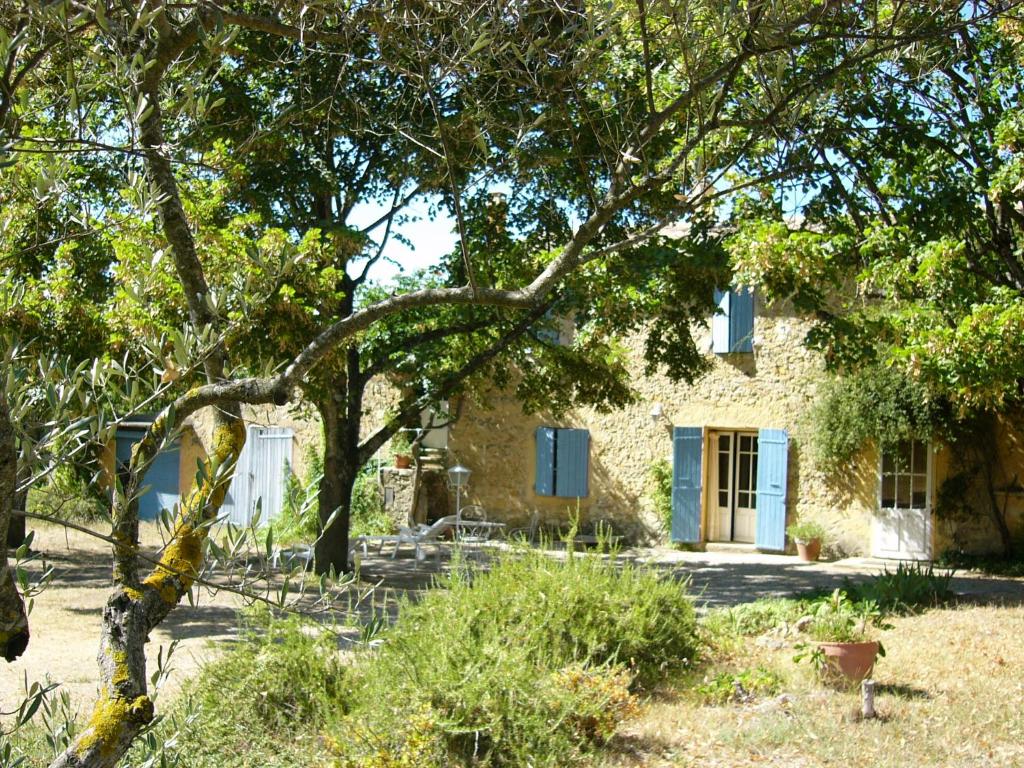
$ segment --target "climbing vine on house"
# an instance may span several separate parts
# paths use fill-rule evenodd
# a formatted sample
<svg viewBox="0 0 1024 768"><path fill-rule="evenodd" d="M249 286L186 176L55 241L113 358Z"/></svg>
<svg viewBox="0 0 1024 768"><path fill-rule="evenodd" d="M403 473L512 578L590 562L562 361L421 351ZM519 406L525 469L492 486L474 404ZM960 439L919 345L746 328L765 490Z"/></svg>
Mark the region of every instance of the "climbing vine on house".
<svg viewBox="0 0 1024 768"><path fill-rule="evenodd" d="M882 451L896 448L901 442L909 440L927 440L947 434L951 424L948 407L945 402L931 396L923 384L907 377L899 370L875 365L863 368L848 375L831 377L823 386L819 397L809 414L813 447L820 465L829 471L835 471L853 459L867 446L874 444Z"/></svg>

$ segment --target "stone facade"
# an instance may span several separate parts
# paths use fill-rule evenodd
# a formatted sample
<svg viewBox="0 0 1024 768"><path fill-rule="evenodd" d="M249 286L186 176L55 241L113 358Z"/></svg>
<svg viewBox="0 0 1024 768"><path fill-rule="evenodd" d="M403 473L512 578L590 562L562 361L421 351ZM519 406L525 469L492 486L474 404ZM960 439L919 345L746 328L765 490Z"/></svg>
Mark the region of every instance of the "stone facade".
<svg viewBox="0 0 1024 768"><path fill-rule="evenodd" d="M708 510L711 502L713 438L719 430L755 433L761 428L785 429L789 437L786 516L788 524L798 519L819 521L828 529L834 553L869 555L879 502L879 456L869 449L841 473L829 476L817 466L809 444L808 412L826 375L822 359L803 344L811 325L782 307L767 307L757 300L752 353L712 355L711 330L700 326L692 329L700 349L706 349L713 368L692 385L675 384L662 375L645 375L642 357L643 336L627 339L638 402L609 414L579 407L559 418L543 412L526 416L512 394L493 391L479 401L464 402L462 418L450 428L449 458L472 469L467 502L483 505L491 518L516 526L526 525L535 510L546 525L565 526L578 508L585 525L605 521L630 540L644 542L668 537L652 508L650 468L659 459L672 460L672 426L699 427L703 430L702 503L701 537L704 542L720 539ZM590 433L589 494L579 500L537 495L535 491L535 430L540 426L587 429ZM953 525L934 520L931 526L931 552L940 553L952 542ZM932 457L930 498L934 501L938 488L948 471L949 457L940 449ZM974 549L991 542L991 532L984 523L967 527Z"/></svg>

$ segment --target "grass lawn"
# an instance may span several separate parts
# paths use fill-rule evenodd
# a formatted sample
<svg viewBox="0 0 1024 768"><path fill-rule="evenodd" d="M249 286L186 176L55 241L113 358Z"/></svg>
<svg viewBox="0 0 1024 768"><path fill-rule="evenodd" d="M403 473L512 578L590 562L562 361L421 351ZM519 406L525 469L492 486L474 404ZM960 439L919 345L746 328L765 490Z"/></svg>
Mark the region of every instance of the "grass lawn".
<svg viewBox="0 0 1024 768"><path fill-rule="evenodd" d="M616 745L618 753L603 762L607 768L630 766L1017 766L1024 765L1024 659L1019 646L1024 633L1024 607L962 607L929 611L921 615L893 619L894 628L881 635L888 654L876 666L878 720L859 721L860 692L836 692L820 686L810 665L793 663L795 637L742 638L722 641L710 664L698 673L698 680L680 681L646 703L639 718L622 728ZM708 705L696 689L703 679L760 667L779 674L781 684L775 693L764 693L748 703Z"/></svg>

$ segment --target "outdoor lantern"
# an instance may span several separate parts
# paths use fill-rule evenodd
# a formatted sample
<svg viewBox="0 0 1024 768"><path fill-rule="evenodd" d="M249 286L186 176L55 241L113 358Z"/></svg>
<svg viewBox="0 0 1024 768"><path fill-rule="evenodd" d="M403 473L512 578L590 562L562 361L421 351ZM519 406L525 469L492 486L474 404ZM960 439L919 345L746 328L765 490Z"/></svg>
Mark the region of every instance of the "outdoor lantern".
<svg viewBox="0 0 1024 768"><path fill-rule="evenodd" d="M661 402L655 402L652 407L650 414L652 422L657 423L663 416L663 406Z"/></svg>
<svg viewBox="0 0 1024 768"><path fill-rule="evenodd" d="M471 471L467 468L461 465L457 465L447 470L450 482L457 490L467 484Z"/></svg>
<svg viewBox="0 0 1024 768"><path fill-rule="evenodd" d="M457 465L448 469L447 471L451 485L455 487L456 491L456 518L458 522L461 518L461 488L467 484L471 471L467 468L461 465Z"/></svg>

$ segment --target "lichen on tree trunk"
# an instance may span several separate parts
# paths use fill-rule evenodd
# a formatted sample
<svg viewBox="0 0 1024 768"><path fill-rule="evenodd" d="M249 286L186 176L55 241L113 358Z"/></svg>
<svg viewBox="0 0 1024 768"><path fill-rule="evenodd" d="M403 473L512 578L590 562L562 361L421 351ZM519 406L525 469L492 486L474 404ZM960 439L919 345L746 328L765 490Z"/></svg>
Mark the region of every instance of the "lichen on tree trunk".
<svg viewBox="0 0 1024 768"><path fill-rule="evenodd" d="M153 705L147 690L145 647L150 633L175 607L194 584L202 566L209 523L216 518L226 494L230 473L217 473L217 467L235 462L244 445L245 431L237 406L218 409L215 419L214 437L203 478L180 505L171 539L151 573L139 582L121 584L108 600L103 613L101 645L98 658L101 675L101 692L85 729L68 749L52 764L51 768L104 768L116 766L134 739L153 718Z"/></svg>

